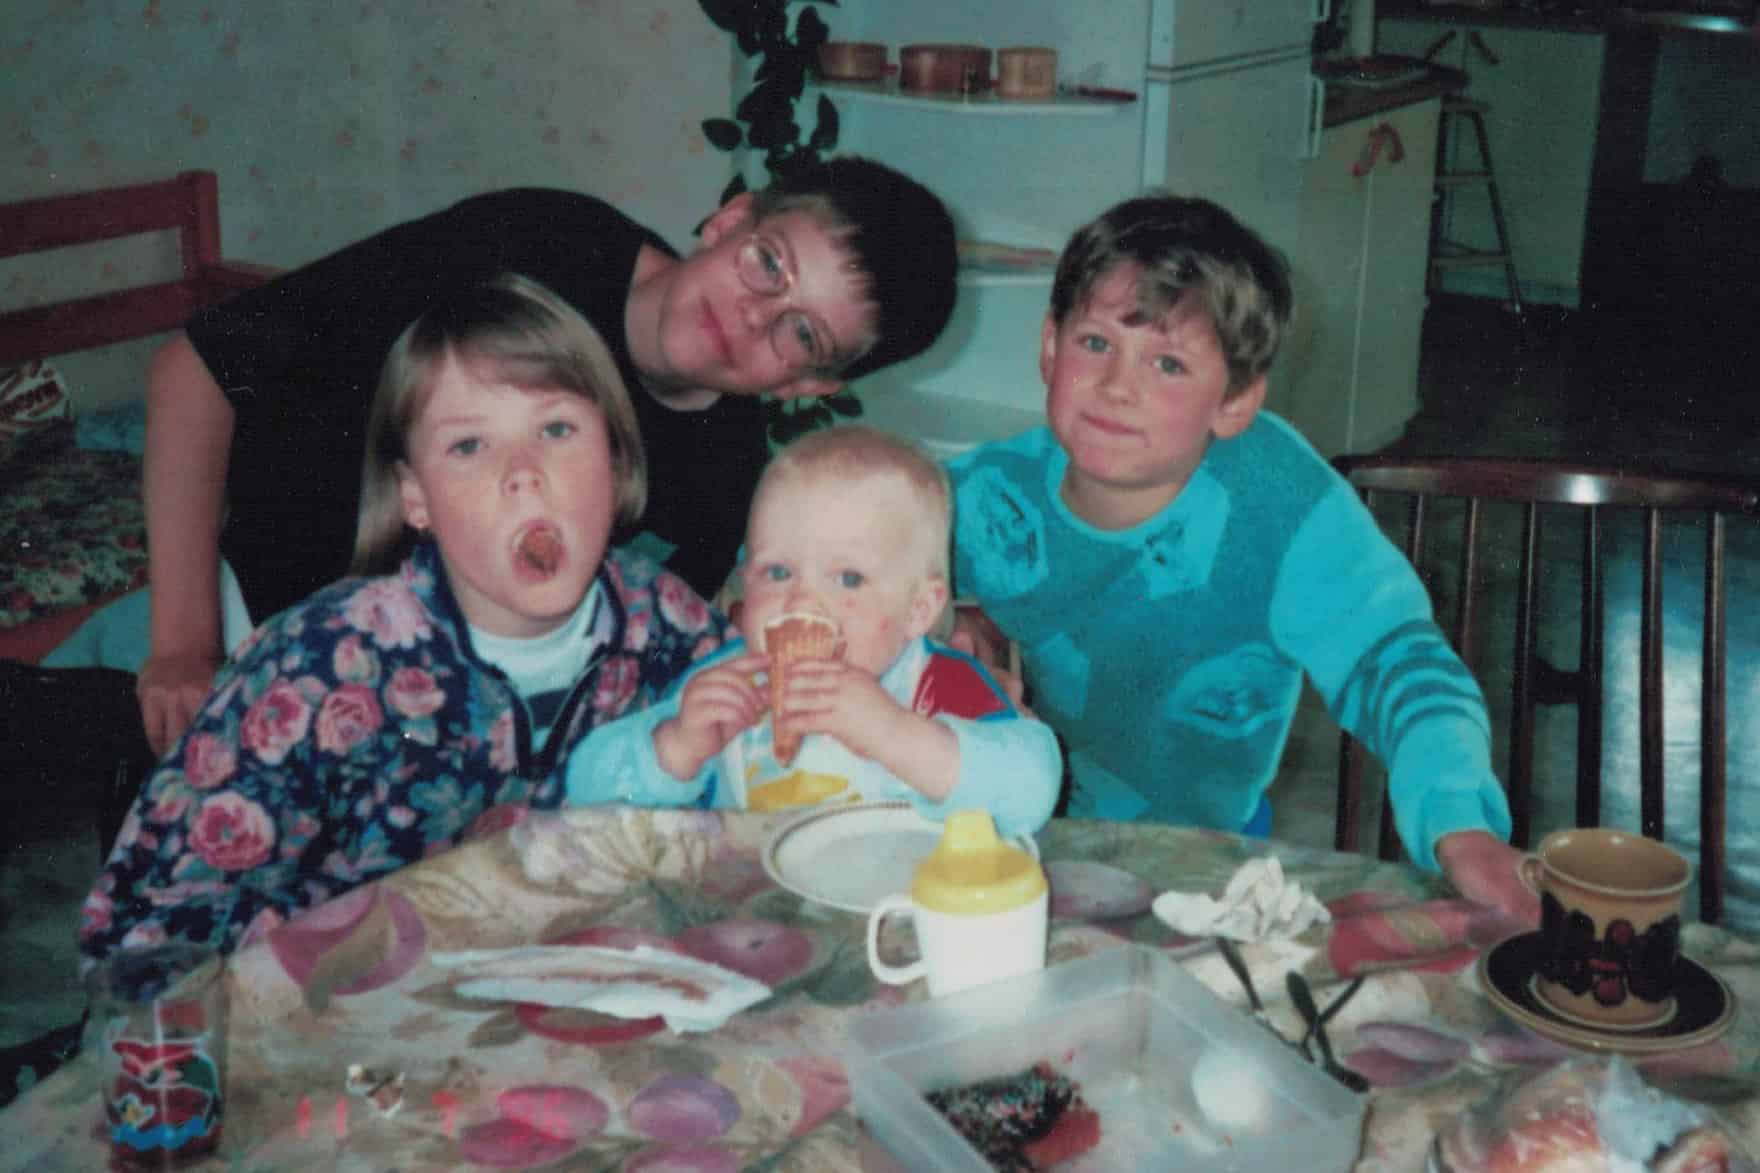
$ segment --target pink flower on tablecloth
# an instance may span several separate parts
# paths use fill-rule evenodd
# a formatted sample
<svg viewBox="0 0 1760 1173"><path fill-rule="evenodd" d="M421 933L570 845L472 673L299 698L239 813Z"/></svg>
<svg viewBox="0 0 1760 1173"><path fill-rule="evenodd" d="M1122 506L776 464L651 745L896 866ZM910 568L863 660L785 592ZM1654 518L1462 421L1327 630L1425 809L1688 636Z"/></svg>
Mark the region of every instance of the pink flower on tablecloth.
<svg viewBox="0 0 1760 1173"><path fill-rule="evenodd" d="M733 1152L711 1146L689 1145L666 1145L645 1148L626 1161L622 1167L623 1173L735 1173L743 1167L743 1163Z"/></svg>
<svg viewBox="0 0 1760 1173"><path fill-rule="evenodd" d="M1053 919L1091 921L1123 920L1134 917L1150 908L1154 894L1149 884L1133 873L1106 863L1077 860L1048 862L1044 868L1050 889L1049 898L1050 915Z"/></svg>
<svg viewBox="0 0 1760 1173"><path fill-rule="evenodd" d="M674 939L684 951L698 959L728 968L774 988L805 971L813 961L816 952L811 936L792 926L766 920L733 918L694 925L677 934Z"/></svg>
<svg viewBox="0 0 1760 1173"><path fill-rule="evenodd" d="M233 777L237 762L235 749L231 741L206 733L199 733L191 736L185 744L183 767L184 776L192 786L199 790L211 790Z"/></svg>
<svg viewBox="0 0 1760 1173"><path fill-rule="evenodd" d="M709 624L710 612L703 600L683 580L664 572L655 582L655 595L660 613L682 632L700 630Z"/></svg>
<svg viewBox="0 0 1760 1173"><path fill-rule="evenodd" d="M309 984L321 961L353 938L364 926L373 934L370 951L353 947L350 957L362 967L353 975L340 975L329 992L334 996L349 996L384 987L406 975L426 955L427 929L414 905L402 894L378 884L368 884L351 890L304 912L283 924L266 928L271 950L289 977L303 988ZM368 921L371 914L381 907L392 932L384 934L382 921Z"/></svg>
<svg viewBox="0 0 1760 1173"><path fill-rule="evenodd" d="M371 738L384 724L383 713L373 689L364 684L348 683L327 694L322 701L317 718L317 744L321 750L338 755L346 755L363 742Z"/></svg>
<svg viewBox="0 0 1760 1173"><path fill-rule="evenodd" d="M385 689L386 701L394 712L409 718L421 718L430 716L444 706L446 694L430 672L416 667L403 667L395 671Z"/></svg>
<svg viewBox="0 0 1760 1173"><path fill-rule="evenodd" d="M749 853L731 850L717 850L700 881L703 893L731 907L743 904L746 899L774 885L760 858Z"/></svg>
<svg viewBox="0 0 1760 1173"><path fill-rule="evenodd" d="M369 634L379 646L389 648L411 648L429 636L431 627L419 601L406 584L398 579L381 579L368 582L347 601L344 617L350 625Z"/></svg>
<svg viewBox="0 0 1760 1173"><path fill-rule="evenodd" d="M497 1097L496 1106L499 1114L495 1119L468 1127L459 1138L459 1151L470 1162L495 1168L531 1168L553 1163L574 1152L583 1140L602 1131L610 1117L609 1109L602 1099L585 1089L564 1085L528 1085L507 1089Z"/></svg>
<svg viewBox="0 0 1760 1173"><path fill-rule="evenodd" d="M1400 1087L1429 1082L1449 1072L1471 1052L1471 1044L1467 1040L1422 1026L1397 1022L1369 1022L1358 1027L1354 1036L1362 1045L1343 1058L1345 1064L1377 1086Z"/></svg>
<svg viewBox="0 0 1760 1173"><path fill-rule="evenodd" d="M312 709L302 692L290 681L278 678L249 708L240 724L240 743L265 763L274 765L282 762L293 746L306 736L312 720Z"/></svg>
<svg viewBox="0 0 1760 1173"><path fill-rule="evenodd" d="M711 1140L726 1133L741 1116L740 1105L733 1093L714 1081L695 1075L665 1075L651 1082L639 1092L625 1109L625 1116L636 1131L658 1140L693 1142Z"/></svg>
<svg viewBox="0 0 1760 1173"><path fill-rule="evenodd" d="M380 669L378 655L367 647L359 634L350 634L338 642L332 655L332 669L338 679L347 682L370 683L377 679Z"/></svg>
<svg viewBox="0 0 1760 1173"><path fill-rule="evenodd" d="M275 842L275 827L268 814L260 805L233 792L223 792L207 798L198 810L189 834L189 848L212 867L224 871L242 871L258 866L268 859Z"/></svg>
<svg viewBox="0 0 1760 1173"><path fill-rule="evenodd" d="M776 1060L774 1064L794 1081L802 1095L801 1114L791 1131L791 1135L800 1136L810 1132L831 1115L848 1105L851 1098L850 1086L842 1064L827 1056L802 1054Z"/></svg>
<svg viewBox="0 0 1760 1173"><path fill-rule="evenodd" d="M1392 903L1377 894L1354 893L1328 905L1335 921L1327 942L1329 963L1338 976L1348 977L1393 963L1413 971L1451 973L1475 963L1484 947L1528 927L1495 910L1460 899L1439 899L1415 904Z"/></svg>
<svg viewBox="0 0 1760 1173"><path fill-rule="evenodd" d="M458 1140L459 1154L473 1165L502 1169L520 1169L537 1168L555 1163L575 1152L581 1143L573 1138L552 1136L521 1122L501 1117L471 1126L463 1131Z"/></svg>

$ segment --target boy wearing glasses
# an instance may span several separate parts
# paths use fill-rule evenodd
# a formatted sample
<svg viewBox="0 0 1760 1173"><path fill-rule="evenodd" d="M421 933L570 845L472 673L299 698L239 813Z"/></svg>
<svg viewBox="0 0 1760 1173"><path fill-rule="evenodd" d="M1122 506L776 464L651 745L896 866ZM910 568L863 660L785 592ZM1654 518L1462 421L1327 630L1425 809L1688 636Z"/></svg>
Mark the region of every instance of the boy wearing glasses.
<svg viewBox="0 0 1760 1173"><path fill-rule="evenodd" d="M335 460L338 437L360 439L380 359L404 326L445 293L504 271L522 273L555 291L599 329L631 389L650 468L649 506L639 525L669 566L702 594L713 594L733 566L745 513L768 452L760 394L786 398L829 395L851 378L920 352L936 339L953 309L956 253L952 221L936 196L907 177L869 159L845 158L819 164L757 193L741 193L708 218L697 251L682 258L652 233L602 201L572 191L517 189L484 194L378 234L196 315L154 358L149 374L145 486L152 586L151 651L137 683L146 730L156 753L168 750L206 694L226 641L345 572L359 492L357 463ZM221 555L237 578L221 613Z"/></svg>

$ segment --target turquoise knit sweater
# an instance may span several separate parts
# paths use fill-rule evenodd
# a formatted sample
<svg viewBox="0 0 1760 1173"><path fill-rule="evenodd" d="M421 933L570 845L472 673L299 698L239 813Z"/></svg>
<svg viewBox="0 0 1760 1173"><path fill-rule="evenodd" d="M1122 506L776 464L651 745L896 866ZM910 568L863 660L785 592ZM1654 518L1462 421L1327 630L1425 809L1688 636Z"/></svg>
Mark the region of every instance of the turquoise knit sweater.
<svg viewBox="0 0 1760 1173"><path fill-rule="evenodd" d="M1339 721L1389 765L1398 831L1417 865L1435 870L1435 841L1454 830L1482 829L1507 837L1508 803L1490 766L1489 725L1481 691L1433 621L1428 597L1405 557L1385 538L1350 486L1284 421L1264 411L1241 436L1213 443L1186 487L1160 514L1127 531L1101 531L1072 514L1058 494L1068 460L1047 428L979 447L949 463L956 494L956 579L960 595L975 598L1021 650L1034 708L1066 740L1074 785L1069 814L1241 829L1271 785L1296 711L1304 671Z"/></svg>

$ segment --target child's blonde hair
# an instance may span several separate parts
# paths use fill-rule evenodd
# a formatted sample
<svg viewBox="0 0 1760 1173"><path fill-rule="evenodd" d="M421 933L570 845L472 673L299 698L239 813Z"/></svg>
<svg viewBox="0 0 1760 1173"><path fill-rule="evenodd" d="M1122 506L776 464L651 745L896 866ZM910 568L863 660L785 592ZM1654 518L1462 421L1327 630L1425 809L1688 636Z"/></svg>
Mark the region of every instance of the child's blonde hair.
<svg viewBox="0 0 1760 1173"><path fill-rule="evenodd" d="M824 476L846 480L868 477L896 476L917 506L919 548L926 551L924 575L948 580L951 519L951 493L946 471L909 440L867 425L844 424L812 432L781 450L765 469L753 498L752 513L755 517L770 487L806 476Z"/></svg>
<svg viewBox="0 0 1760 1173"><path fill-rule="evenodd" d="M486 368L494 379L527 390L553 390L575 394L594 404L604 419L613 467L616 521L625 525L638 519L646 503L646 466L633 406L612 354L587 319L542 285L518 274L505 274L447 297L431 306L399 336L386 358L368 419L352 574L384 574L395 568L407 552L413 536L405 526L397 474L398 465L407 459L407 441L448 358Z"/></svg>

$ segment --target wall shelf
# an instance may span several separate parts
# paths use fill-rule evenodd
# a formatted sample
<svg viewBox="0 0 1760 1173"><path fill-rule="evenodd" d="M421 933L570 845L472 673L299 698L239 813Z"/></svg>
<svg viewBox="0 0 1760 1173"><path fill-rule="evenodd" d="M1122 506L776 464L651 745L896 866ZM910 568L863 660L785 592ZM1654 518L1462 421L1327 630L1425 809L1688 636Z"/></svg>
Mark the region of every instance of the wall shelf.
<svg viewBox="0 0 1760 1173"><path fill-rule="evenodd" d="M849 82L821 82L819 87L834 100L942 111L968 115L1009 116L1105 116L1134 105L1135 99L1063 94L1041 99L1000 98L992 93L967 95L908 92L900 90L895 79L871 83Z"/></svg>
<svg viewBox="0 0 1760 1173"><path fill-rule="evenodd" d="M964 285L989 286L1014 285L1049 285L1054 278L1059 254L1057 249L1014 246L993 242L967 240L961 241L957 280Z"/></svg>

